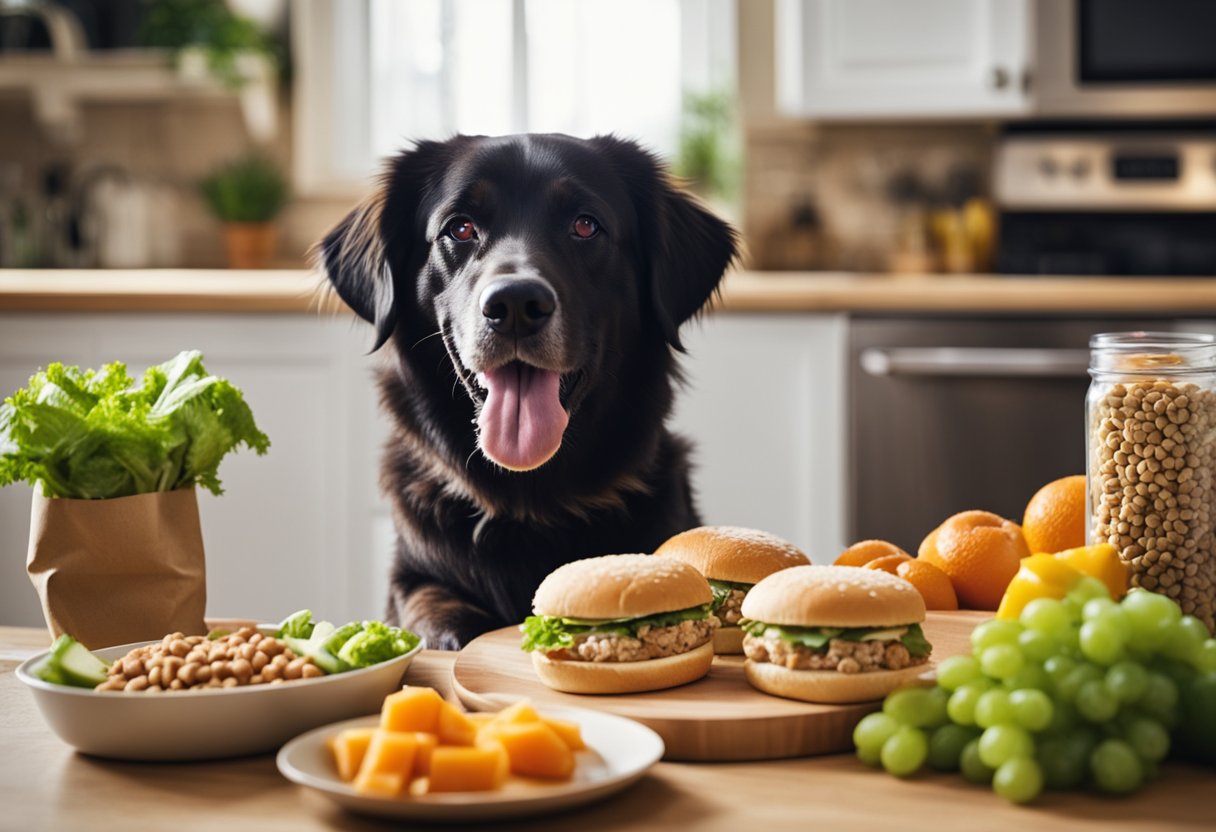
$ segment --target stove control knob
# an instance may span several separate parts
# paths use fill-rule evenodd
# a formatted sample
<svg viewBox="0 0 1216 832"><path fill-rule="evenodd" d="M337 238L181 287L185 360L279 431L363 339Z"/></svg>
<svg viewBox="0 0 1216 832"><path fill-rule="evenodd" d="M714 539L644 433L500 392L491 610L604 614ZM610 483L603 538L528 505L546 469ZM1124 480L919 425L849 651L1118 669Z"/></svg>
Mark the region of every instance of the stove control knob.
<svg viewBox="0 0 1216 832"><path fill-rule="evenodd" d="M1038 167L1038 171L1043 178L1054 179L1059 172L1059 166L1055 159L1049 156L1044 156L1039 160Z"/></svg>
<svg viewBox="0 0 1216 832"><path fill-rule="evenodd" d="M1084 180L1090 175L1092 166L1088 159L1077 159L1070 165L1070 172L1073 178L1077 180Z"/></svg>

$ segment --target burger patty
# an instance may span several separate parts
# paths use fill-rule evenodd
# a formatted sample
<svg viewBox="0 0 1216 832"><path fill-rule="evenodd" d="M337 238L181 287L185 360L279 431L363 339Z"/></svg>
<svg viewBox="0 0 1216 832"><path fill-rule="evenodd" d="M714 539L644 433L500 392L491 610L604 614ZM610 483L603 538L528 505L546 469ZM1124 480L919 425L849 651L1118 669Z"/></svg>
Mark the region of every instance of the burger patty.
<svg viewBox="0 0 1216 832"><path fill-rule="evenodd" d="M829 640L826 652L813 650L787 641L779 637L759 637L747 634L742 645L746 656L753 661L774 663L790 669L821 670L834 670L844 673L854 673L881 670L898 670L928 662L928 656L913 657L899 640L854 641L842 639Z"/></svg>
<svg viewBox="0 0 1216 832"><path fill-rule="evenodd" d="M673 626L658 628L643 626L639 629L636 638L622 635L589 633L577 637L574 647L548 653L547 657L554 660L602 662L629 662L663 658L687 652L711 641L714 630L719 626L719 620L712 615L704 619L683 621Z"/></svg>
<svg viewBox="0 0 1216 832"><path fill-rule="evenodd" d="M732 589L715 612L715 614L720 620L723 626L737 626L742 618L741 605L747 591L736 589Z"/></svg>

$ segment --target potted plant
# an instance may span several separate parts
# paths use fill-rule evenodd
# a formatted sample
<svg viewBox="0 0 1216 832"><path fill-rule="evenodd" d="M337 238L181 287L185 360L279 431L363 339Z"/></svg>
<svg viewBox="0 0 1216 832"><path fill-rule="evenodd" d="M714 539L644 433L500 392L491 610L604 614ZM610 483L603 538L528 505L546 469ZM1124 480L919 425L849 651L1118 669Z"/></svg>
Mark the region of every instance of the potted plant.
<svg viewBox="0 0 1216 832"><path fill-rule="evenodd" d="M223 165L201 183L201 191L212 213L224 223L224 234L229 269L265 269L274 254L276 242L276 228L273 221L287 202L288 190L286 179L274 163L260 155L251 155Z"/></svg>

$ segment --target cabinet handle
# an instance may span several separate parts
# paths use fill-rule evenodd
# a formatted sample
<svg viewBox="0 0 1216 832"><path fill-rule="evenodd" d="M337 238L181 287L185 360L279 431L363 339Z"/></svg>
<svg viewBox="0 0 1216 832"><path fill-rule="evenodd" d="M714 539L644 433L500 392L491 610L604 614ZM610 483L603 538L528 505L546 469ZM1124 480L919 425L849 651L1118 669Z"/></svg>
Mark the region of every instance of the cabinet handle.
<svg viewBox="0 0 1216 832"><path fill-rule="evenodd" d="M1088 374L1089 350L1052 349L940 348L895 348L889 349L867 348L860 353L859 362L862 369L871 376L897 376L999 378L1015 377L1030 378L1083 378Z"/></svg>
<svg viewBox="0 0 1216 832"><path fill-rule="evenodd" d="M991 87L996 90L1002 90L1008 87L1010 83L1010 73L1006 68L998 66L991 69L989 75L989 83Z"/></svg>

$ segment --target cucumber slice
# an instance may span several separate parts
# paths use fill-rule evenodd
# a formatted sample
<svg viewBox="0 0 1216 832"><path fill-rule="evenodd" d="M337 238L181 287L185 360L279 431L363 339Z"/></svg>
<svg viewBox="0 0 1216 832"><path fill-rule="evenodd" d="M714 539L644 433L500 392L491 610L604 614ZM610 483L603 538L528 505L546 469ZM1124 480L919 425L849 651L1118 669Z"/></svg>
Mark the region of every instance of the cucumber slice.
<svg viewBox="0 0 1216 832"><path fill-rule="evenodd" d="M335 656L324 648L320 640L289 638L283 639L288 647L298 655L310 658L326 674L340 673L350 669L350 665Z"/></svg>
<svg viewBox="0 0 1216 832"><path fill-rule="evenodd" d="M74 686L92 688L106 681L109 665L94 655L81 644L68 635L64 633L53 643L43 677L45 680L52 681L47 677L57 674L62 679L59 683Z"/></svg>

